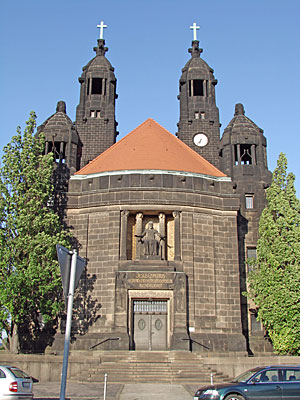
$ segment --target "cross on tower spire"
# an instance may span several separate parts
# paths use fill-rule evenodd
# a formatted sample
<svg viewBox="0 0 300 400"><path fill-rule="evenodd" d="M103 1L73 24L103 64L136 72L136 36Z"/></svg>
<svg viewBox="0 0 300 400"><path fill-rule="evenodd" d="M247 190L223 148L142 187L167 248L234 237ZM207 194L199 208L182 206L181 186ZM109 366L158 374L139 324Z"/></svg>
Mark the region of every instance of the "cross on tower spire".
<svg viewBox="0 0 300 400"><path fill-rule="evenodd" d="M107 28L107 25L104 25L104 23L102 20L98 26L97 24L97 28L100 28L100 36L99 38L103 40L103 32L104 28Z"/></svg>
<svg viewBox="0 0 300 400"><path fill-rule="evenodd" d="M193 30L193 41L196 41L197 39L197 30L201 28L200 27L199 25L198 27L195 21L191 27L190 25L190 29Z"/></svg>

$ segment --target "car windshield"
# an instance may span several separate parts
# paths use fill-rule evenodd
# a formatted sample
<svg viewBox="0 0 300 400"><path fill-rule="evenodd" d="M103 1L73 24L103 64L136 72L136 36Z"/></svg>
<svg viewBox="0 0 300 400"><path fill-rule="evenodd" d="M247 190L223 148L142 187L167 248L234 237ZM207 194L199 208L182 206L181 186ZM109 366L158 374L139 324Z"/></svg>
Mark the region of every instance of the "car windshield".
<svg viewBox="0 0 300 400"><path fill-rule="evenodd" d="M249 380L256 372L259 372L255 369L251 370L249 370L241 374L235 378L234 378L233 382L245 382Z"/></svg>
<svg viewBox="0 0 300 400"><path fill-rule="evenodd" d="M12 367L8 368L11 372L16 378L31 378L26 373L19 369L17 368Z"/></svg>

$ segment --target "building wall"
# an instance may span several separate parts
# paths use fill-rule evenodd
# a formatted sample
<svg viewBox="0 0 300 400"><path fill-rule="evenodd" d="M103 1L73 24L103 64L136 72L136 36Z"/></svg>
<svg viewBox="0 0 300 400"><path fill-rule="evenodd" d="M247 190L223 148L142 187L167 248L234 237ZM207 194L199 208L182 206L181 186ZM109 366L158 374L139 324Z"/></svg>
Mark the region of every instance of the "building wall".
<svg viewBox="0 0 300 400"><path fill-rule="evenodd" d="M104 176L79 180L70 180L68 206L68 219L70 226L74 226L74 235L78 241L81 256L88 258L87 273L81 280L77 298L78 314L76 329L83 335L74 340L73 349L85 349L109 338L120 337L120 341L109 344L119 348L128 349L130 345L129 296L130 291L148 290L148 296L173 293L169 299L173 307L170 316L172 329L170 341L170 349L188 349L189 342L181 340L191 338L214 351L245 350L245 342L242 336L237 241L237 214L239 198L234 192L230 181L224 182L209 180L199 177L186 177L184 182L178 175L156 175L124 174L121 180L119 175ZM172 228L168 228L168 243L174 243L174 252L167 253L167 260L128 259L128 250L121 250L123 243L128 243L128 233L124 229L124 220L127 228L133 225L131 221L141 212L146 220L162 212ZM143 287L139 284L135 285L131 282L138 282L137 277L145 277ZM164 277L163 281L150 279L160 273ZM99 349L109 345L106 341ZM120 254L126 254L124 260ZM56 344L59 348L59 339Z"/></svg>
<svg viewBox="0 0 300 400"><path fill-rule="evenodd" d="M189 277L189 303L190 331L191 337L212 350L221 350L244 349L244 338L237 339L239 343L224 340L224 335L240 335L241 331L239 270L238 263L237 224L236 212L230 212L207 210L199 208L188 215L182 214L183 230L189 232L189 242L183 242L183 251L184 269Z"/></svg>

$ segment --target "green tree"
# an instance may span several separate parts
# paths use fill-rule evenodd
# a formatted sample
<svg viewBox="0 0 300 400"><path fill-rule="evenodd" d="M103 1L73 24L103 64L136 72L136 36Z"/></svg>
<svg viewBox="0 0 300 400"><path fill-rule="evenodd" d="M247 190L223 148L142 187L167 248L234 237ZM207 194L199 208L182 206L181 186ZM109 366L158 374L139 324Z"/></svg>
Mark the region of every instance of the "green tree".
<svg viewBox="0 0 300 400"><path fill-rule="evenodd" d="M46 337L46 331L52 327L59 312L63 307L62 296L62 286L56 254L56 246L57 242L68 247L69 235L59 218L52 208L54 192L52 183L53 167L53 153L44 155L44 137L35 137L36 117L32 111L23 134L18 126L17 133L3 151L2 164L0 170L0 326L1 332L6 331L10 351L35 350L35 345L42 337Z"/></svg>
<svg viewBox="0 0 300 400"><path fill-rule="evenodd" d="M276 352L282 354L300 354L300 204L297 198L294 186L295 176L291 173L287 174L287 160L285 155L281 153L278 160L277 166L273 173L272 184L266 191L267 205L262 214L259 223L259 238L257 248L257 258L254 269L250 272L248 281L249 285L248 296L253 299L258 309L258 319L262 322L268 333Z"/></svg>

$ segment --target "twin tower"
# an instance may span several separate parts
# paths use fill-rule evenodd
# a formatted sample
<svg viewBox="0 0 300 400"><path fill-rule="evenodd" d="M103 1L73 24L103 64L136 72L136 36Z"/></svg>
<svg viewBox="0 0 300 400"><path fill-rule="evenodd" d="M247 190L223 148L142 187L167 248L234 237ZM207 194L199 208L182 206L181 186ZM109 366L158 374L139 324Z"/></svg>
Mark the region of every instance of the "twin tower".
<svg viewBox="0 0 300 400"><path fill-rule="evenodd" d="M201 57L202 50L199 46L199 40L192 40L192 46L189 50L191 57L184 67L179 82L179 90L180 114L177 137L208 161L232 178L234 182L241 184L246 176L246 182L250 183L249 177L255 177L254 182L260 181L268 184L270 180L270 174L267 167L266 146L266 140L261 129L245 115L243 104L236 104L234 117L225 129L221 140L220 133L219 111L216 105L215 92L217 81L214 76L214 71ZM66 113L66 106L64 102L58 102L56 112L39 127L39 131L43 131L46 137L46 152L54 150L56 162L64 164L69 170L71 175L84 166L115 143L118 134L115 113L115 102L117 98L116 87L116 79L113 68L105 55L108 49L105 45L104 39L98 39L97 45L94 49L97 55L84 66L82 74L79 78L80 88L80 101L76 111L76 121L73 123ZM250 185L246 188L238 188L243 192L255 193L254 187Z"/></svg>

